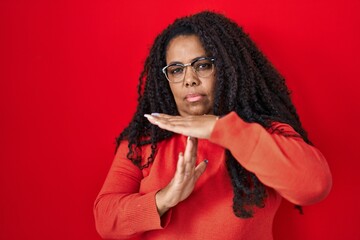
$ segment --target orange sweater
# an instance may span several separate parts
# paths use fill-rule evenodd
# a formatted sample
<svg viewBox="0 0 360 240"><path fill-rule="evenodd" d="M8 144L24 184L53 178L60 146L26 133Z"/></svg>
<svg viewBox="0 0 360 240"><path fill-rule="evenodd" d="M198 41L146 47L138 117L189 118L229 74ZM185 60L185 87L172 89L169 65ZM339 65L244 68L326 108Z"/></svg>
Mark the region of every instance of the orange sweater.
<svg viewBox="0 0 360 240"><path fill-rule="evenodd" d="M282 197L295 204L306 205L321 201L329 192L332 184L331 175L326 161L321 153L315 148L305 143L289 125L277 123L268 131L258 124L244 122L236 113L232 112L217 121L209 140L198 140L198 163L206 159L210 160L204 173L199 179L192 193L188 198L171 209L160 218L158 214L155 202L155 193L169 183L175 172L179 152L183 152L186 144L186 136L175 134L172 138L158 143L158 150L155 160L149 168L141 170L134 165L126 157L128 150L126 142L121 143L104 184L95 202L94 209L97 230L103 238L116 239L182 239L186 240L217 239L244 239L249 240L272 239L272 224L274 216L280 204ZM234 157L248 170L256 174L262 183L266 185L268 196L263 209L255 208L254 218L246 219L237 218L232 211L233 190L225 163L225 148L230 150ZM150 146L145 146L142 153L144 158L150 155Z"/></svg>

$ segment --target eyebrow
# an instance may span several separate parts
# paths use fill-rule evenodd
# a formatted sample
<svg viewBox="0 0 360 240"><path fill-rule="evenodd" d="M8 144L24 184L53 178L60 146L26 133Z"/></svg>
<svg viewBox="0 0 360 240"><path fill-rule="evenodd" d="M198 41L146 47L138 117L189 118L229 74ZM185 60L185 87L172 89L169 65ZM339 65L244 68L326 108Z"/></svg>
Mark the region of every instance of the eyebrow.
<svg viewBox="0 0 360 240"><path fill-rule="evenodd" d="M201 58L207 58L207 56L201 56L197 57L191 60L189 63L191 63ZM183 63L179 61L173 61L169 63L168 66L170 65L177 64L185 64L187 63Z"/></svg>

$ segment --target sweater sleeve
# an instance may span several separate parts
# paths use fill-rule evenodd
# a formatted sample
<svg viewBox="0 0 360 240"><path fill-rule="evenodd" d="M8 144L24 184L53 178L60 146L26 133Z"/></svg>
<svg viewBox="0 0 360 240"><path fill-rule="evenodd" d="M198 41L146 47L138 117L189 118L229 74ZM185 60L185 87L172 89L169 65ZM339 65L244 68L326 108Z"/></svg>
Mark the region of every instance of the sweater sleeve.
<svg viewBox="0 0 360 240"><path fill-rule="evenodd" d="M94 203L94 213L96 228L98 232L103 238L110 239L128 239L137 236L143 232L151 230L164 228L170 220L171 209L164 215L160 219L155 202L155 195L158 191L154 191L144 194L139 193L140 183L143 177L142 171L129 160L126 156L128 150L127 146L127 142L122 142L120 146L101 190Z"/></svg>
<svg viewBox="0 0 360 240"><path fill-rule="evenodd" d="M294 204L303 205L307 205L315 203L325 198L328 194L332 185L332 177L327 163L323 155L314 147L306 143L288 124L276 123L271 127L271 132L267 130L257 123L246 123L234 112L231 113L217 120L209 140L228 149L241 165L249 171L254 173L263 184L276 190L280 195Z"/></svg>

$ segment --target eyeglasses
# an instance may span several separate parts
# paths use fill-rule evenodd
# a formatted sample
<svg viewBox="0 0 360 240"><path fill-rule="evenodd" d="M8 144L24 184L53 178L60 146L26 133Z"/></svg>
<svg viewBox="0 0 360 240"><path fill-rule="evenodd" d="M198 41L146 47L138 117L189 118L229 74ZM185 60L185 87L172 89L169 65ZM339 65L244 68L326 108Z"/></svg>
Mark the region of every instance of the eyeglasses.
<svg viewBox="0 0 360 240"><path fill-rule="evenodd" d="M210 57L201 57L196 59L189 63L185 64L179 63L175 63L165 66L162 70L168 81L174 83L183 81L186 73L186 68L187 66L191 66L194 72L197 76L197 77L204 78L209 76L213 73L214 69L214 63L215 59Z"/></svg>

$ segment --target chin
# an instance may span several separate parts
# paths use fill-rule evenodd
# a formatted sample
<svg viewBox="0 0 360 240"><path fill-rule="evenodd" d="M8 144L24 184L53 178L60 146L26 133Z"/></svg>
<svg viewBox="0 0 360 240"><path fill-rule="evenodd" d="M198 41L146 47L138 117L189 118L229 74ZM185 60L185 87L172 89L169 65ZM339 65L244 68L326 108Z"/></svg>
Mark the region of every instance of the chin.
<svg viewBox="0 0 360 240"><path fill-rule="evenodd" d="M180 115L185 116L193 116L200 115L211 114L213 113L212 109L196 108L189 108L191 109L187 109L180 112Z"/></svg>

